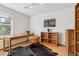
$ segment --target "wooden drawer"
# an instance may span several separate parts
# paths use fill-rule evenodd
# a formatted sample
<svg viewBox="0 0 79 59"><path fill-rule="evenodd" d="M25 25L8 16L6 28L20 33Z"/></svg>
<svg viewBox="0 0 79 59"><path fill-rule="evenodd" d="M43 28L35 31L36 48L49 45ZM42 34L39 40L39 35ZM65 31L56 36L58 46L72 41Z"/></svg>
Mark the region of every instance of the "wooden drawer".
<svg viewBox="0 0 79 59"><path fill-rule="evenodd" d="M48 39L41 39L41 43L42 42L48 43Z"/></svg>
<svg viewBox="0 0 79 59"><path fill-rule="evenodd" d="M57 43L56 40L49 40L49 44L50 43L56 44Z"/></svg>

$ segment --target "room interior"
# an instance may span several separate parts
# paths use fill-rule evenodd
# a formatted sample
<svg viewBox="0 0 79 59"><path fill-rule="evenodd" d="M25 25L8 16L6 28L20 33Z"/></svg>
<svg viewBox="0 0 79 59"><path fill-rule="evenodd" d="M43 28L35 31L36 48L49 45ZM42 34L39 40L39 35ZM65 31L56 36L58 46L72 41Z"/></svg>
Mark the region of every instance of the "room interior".
<svg viewBox="0 0 79 59"><path fill-rule="evenodd" d="M78 36L78 25L79 27L78 21L79 15L78 17L79 13L78 15L79 9L79 4L77 3L0 3L0 56L78 56L79 54L78 39L79 41ZM19 52L16 52L17 51ZM29 54L30 53L32 54Z"/></svg>

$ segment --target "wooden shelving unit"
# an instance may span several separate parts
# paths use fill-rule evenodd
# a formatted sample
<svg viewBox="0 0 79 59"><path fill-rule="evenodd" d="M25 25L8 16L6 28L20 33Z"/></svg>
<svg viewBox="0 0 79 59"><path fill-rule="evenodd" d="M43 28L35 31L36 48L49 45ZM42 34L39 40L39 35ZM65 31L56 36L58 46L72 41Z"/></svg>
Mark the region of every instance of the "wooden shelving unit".
<svg viewBox="0 0 79 59"><path fill-rule="evenodd" d="M75 7L75 55L78 56L79 56L79 2Z"/></svg>
<svg viewBox="0 0 79 59"><path fill-rule="evenodd" d="M41 32L41 42L50 43L56 46L57 46L57 41L58 37L57 33L58 34L57 32Z"/></svg>

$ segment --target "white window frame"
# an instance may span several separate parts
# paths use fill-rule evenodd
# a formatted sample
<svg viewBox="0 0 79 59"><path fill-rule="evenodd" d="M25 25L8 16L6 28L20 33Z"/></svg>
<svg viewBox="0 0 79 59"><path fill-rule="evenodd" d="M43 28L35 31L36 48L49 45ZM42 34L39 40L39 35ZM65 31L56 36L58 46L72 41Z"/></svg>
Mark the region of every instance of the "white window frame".
<svg viewBox="0 0 79 59"><path fill-rule="evenodd" d="M10 35L13 35L13 17L11 15L10 19L11 17L11 21L10 24L0 24L1 25L10 25L11 26L11 30Z"/></svg>
<svg viewBox="0 0 79 59"><path fill-rule="evenodd" d="M13 16L11 16L11 35L13 35Z"/></svg>

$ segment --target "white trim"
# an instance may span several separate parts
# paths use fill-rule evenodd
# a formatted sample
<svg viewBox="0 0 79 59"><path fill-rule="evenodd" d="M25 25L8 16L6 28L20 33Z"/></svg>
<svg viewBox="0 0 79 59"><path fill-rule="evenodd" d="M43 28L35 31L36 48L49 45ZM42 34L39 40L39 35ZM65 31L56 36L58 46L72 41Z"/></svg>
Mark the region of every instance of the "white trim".
<svg viewBox="0 0 79 59"><path fill-rule="evenodd" d="M11 35L13 35L13 15L11 18Z"/></svg>
<svg viewBox="0 0 79 59"><path fill-rule="evenodd" d="M9 25L10 26L12 24L0 24L0 26L3 25Z"/></svg>

